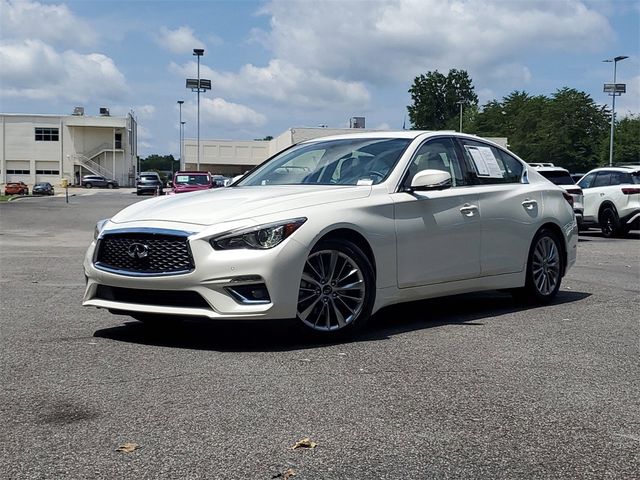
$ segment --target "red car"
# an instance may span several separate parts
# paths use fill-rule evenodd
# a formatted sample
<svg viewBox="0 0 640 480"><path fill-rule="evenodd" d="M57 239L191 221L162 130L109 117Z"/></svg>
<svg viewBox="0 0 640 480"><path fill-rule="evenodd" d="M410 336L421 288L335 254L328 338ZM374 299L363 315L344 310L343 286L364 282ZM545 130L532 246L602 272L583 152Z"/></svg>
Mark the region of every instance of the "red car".
<svg viewBox="0 0 640 480"><path fill-rule="evenodd" d="M5 191L5 195L28 195L29 191L28 186L23 182L10 182L6 184Z"/></svg>
<svg viewBox="0 0 640 480"><path fill-rule="evenodd" d="M212 176L209 172L201 171L179 171L175 173L172 186L174 194L183 193L214 188Z"/></svg>

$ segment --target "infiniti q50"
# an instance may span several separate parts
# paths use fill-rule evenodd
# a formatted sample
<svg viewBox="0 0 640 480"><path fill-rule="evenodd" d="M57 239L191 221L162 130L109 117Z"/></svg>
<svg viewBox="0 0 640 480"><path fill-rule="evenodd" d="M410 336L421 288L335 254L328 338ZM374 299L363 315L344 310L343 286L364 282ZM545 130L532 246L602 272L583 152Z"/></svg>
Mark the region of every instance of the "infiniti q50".
<svg viewBox="0 0 640 480"><path fill-rule="evenodd" d="M99 222L83 263L87 281L83 304L152 323L168 317L204 317L210 319L294 319L321 335L344 334L360 328L378 309L394 303L481 290L508 289L518 298L545 303L555 298L564 275L576 260L577 224L566 192L546 180L514 154L496 144L474 136L447 132L402 131L349 134L305 141L275 155L229 187L173 196L157 197L127 207L112 218Z"/></svg>

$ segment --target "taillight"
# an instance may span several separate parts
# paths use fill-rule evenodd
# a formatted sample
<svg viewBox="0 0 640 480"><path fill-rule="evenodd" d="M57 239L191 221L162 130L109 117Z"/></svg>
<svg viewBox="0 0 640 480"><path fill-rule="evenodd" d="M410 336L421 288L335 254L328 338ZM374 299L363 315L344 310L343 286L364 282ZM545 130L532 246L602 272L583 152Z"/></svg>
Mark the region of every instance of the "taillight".
<svg viewBox="0 0 640 480"><path fill-rule="evenodd" d="M566 192L562 192L563 196L565 199L569 204L569 205L573 207L574 201L573 196Z"/></svg>
<svg viewBox="0 0 640 480"><path fill-rule="evenodd" d="M568 188L566 189L568 193L578 195L583 195L583 192L581 188L577 188L573 187L572 188Z"/></svg>
<svg viewBox="0 0 640 480"><path fill-rule="evenodd" d="M622 193L626 195L639 194L640 192L640 188L636 188L630 187L632 188L627 187L623 187L625 188L622 188Z"/></svg>

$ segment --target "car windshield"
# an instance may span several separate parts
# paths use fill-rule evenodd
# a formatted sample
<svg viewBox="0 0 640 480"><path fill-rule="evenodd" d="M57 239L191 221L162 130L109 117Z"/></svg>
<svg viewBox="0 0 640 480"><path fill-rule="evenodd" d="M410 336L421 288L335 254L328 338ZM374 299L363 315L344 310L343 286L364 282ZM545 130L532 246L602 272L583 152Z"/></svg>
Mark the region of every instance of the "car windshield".
<svg viewBox="0 0 640 480"><path fill-rule="evenodd" d="M351 139L330 140L301 144L283 152L262 165L239 181L238 186L320 184L324 185L335 184L348 185L377 184L384 180L393 168L411 140L394 138L359 138Z"/></svg>
<svg viewBox="0 0 640 480"><path fill-rule="evenodd" d="M154 175L141 175L140 178L141 180L150 181L157 180L157 177Z"/></svg>
<svg viewBox="0 0 640 480"><path fill-rule="evenodd" d="M539 173L556 185L574 185L575 182L568 172L560 171L539 171Z"/></svg>
<svg viewBox="0 0 640 480"><path fill-rule="evenodd" d="M49 185L46 183L39 183L34 186L36 187L46 187Z"/></svg>
<svg viewBox="0 0 640 480"><path fill-rule="evenodd" d="M206 175L188 175L177 175L175 179L175 184L180 185L209 185L209 177Z"/></svg>

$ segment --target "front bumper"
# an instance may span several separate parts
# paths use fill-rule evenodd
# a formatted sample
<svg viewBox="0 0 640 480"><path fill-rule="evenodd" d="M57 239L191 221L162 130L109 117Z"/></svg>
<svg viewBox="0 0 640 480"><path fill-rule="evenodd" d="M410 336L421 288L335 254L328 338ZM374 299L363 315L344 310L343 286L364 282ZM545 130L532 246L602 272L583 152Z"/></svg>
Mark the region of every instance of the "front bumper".
<svg viewBox="0 0 640 480"><path fill-rule="evenodd" d="M195 269L189 273L157 276L145 276L115 273L96 268L93 261L97 242L92 243L85 256L84 270L87 281L83 305L109 309L121 312L203 317L214 319L245 319L249 320L291 318L296 316L297 299L301 275L308 253L304 246L290 238L274 248L266 250L214 250L208 240L196 233L187 238L194 259ZM268 290L268 302L243 302L236 292L239 285L263 285ZM186 304L164 299L176 296L175 292L196 292L205 302ZM125 295L115 298L104 291L124 291ZM98 288L102 286L115 288ZM157 302L152 299L160 297Z"/></svg>

